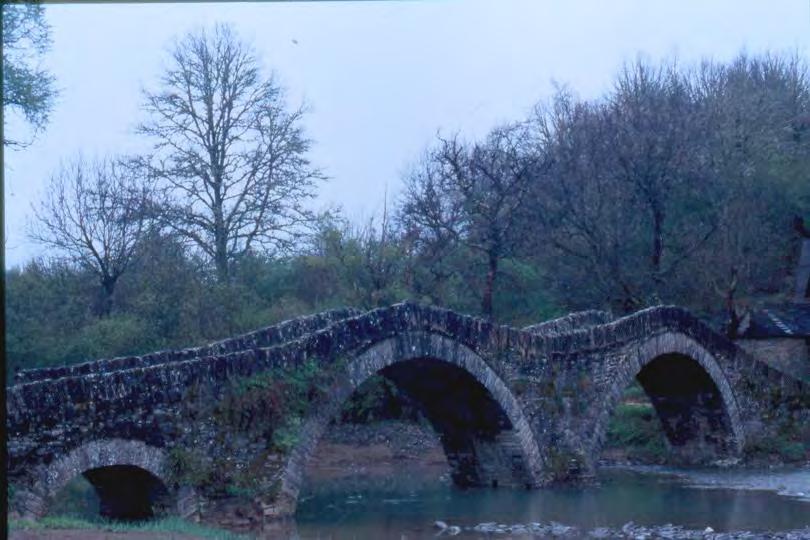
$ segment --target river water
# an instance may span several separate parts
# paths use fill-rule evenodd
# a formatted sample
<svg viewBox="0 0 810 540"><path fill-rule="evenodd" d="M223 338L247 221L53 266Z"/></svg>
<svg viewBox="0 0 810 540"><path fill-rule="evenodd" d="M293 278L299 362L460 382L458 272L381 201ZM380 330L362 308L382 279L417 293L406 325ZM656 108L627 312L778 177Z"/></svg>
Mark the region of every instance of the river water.
<svg viewBox="0 0 810 540"><path fill-rule="evenodd" d="M643 525L673 524L695 529L710 527L717 531L740 530L787 530L810 526L810 468L769 470L675 469L640 467L636 468L602 468L594 485L533 490L487 489L460 490L452 487L445 476L429 478L407 474L388 479L375 479L358 476L337 479L308 486L302 494L296 519L298 535L302 538L432 538L437 534L433 524L437 519L464 528L487 522L510 524L554 521L585 529L605 526L617 528L630 521ZM473 537L468 531L458 537Z"/></svg>

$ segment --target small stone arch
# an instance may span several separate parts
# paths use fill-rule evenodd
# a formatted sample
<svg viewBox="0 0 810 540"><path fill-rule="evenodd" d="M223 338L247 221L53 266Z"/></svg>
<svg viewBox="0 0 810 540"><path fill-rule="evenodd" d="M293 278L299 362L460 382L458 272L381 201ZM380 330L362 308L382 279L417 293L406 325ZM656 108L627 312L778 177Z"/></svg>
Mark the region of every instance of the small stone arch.
<svg viewBox="0 0 810 540"><path fill-rule="evenodd" d="M610 374L610 384L605 398L599 402L600 411L595 415L596 421L591 443L594 450L592 454L596 460L600 454L604 441L608 424L611 416L620 402L626 389L645 367L655 361L670 357L683 357L697 364L717 389L725 419L725 425L729 432L731 446L728 450L730 454L737 455L742 451L745 443L745 436L739 407L731 386L728 380L713 354L691 337L682 333L668 332L648 338L639 344L626 347L622 359Z"/></svg>
<svg viewBox="0 0 810 540"><path fill-rule="evenodd" d="M465 345L439 334L419 331L401 333L373 344L348 362L338 376L329 401L323 404L304 422L299 433L299 441L289 456L281 477L279 492L273 503L265 508L265 517L280 518L294 515L306 465L329 423L337 414L341 406L366 379L389 366L423 358L434 359L460 368L474 377L476 381L487 390L509 419L525 468L525 485L536 486L546 483L543 474L546 460L539 447L522 408L515 397L501 378L479 355Z"/></svg>
<svg viewBox="0 0 810 540"><path fill-rule="evenodd" d="M88 471L112 467L128 467L140 469L161 482L168 488L166 479L167 461L165 452L161 449L137 440L115 439L99 439L84 443L46 465L39 466L30 476L30 485L19 494L21 508L17 511L25 517L40 517L46 513L48 505L53 497L72 480Z"/></svg>

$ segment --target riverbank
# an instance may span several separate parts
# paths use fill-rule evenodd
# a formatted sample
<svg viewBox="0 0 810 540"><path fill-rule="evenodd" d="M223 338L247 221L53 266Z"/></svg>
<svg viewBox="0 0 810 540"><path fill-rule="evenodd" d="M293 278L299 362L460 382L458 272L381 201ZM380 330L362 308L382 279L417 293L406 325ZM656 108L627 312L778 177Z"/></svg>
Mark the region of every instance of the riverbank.
<svg viewBox="0 0 810 540"><path fill-rule="evenodd" d="M438 521L434 526L439 537L480 538L508 538L515 537L538 538L568 538L654 540L691 540L810 540L810 527L790 531L776 532L756 532L748 531L716 532L710 527L701 530L689 529L669 524L658 526L643 526L630 522L619 528L600 527L589 530L554 522L542 523L512 524L484 523L471 527L463 528Z"/></svg>
<svg viewBox="0 0 810 540"><path fill-rule="evenodd" d="M148 539L173 540L247 540L251 537L225 530L198 524L178 518L172 517L136 523L93 521L63 516L52 516L37 521L9 520L9 540L55 540L59 539L74 540L144 540Z"/></svg>
<svg viewBox="0 0 810 540"><path fill-rule="evenodd" d="M427 479L440 479L449 482L449 466L437 435L427 426L409 422L391 420L369 424L353 424L349 423L333 425L325 434L307 466L307 482L320 483L344 477L369 477L383 479L402 474L404 468L408 473Z"/></svg>

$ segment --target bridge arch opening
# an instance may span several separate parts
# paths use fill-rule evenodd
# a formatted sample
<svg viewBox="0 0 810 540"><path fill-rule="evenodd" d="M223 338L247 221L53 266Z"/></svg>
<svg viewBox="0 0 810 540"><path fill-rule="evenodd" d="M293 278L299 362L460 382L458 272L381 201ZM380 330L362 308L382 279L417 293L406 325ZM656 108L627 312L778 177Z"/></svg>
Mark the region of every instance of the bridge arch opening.
<svg viewBox="0 0 810 540"><path fill-rule="evenodd" d="M32 471L33 484L24 489L29 495L27 499L40 502L31 505L26 513L38 515L47 514L55 503L68 492L83 492L87 496L88 486L92 486L94 496L86 497L94 501L84 505L85 512L95 506L101 517L117 520L143 520L170 511L171 493L164 476L167 458L162 450L137 440L113 439L101 439L88 442L53 460L40 471Z"/></svg>
<svg viewBox="0 0 810 540"><path fill-rule="evenodd" d="M696 452L695 456L716 454L725 456L733 447L733 434L721 392L708 373L702 368L698 362L687 356L679 354L667 354L656 358L642 368L636 378L647 395L656 411L667 439L673 448Z"/></svg>
<svg viewBox="0 0 810 540"><path fill-rule="evenodd" d="M148 471L134 465L112 465L85 470L54 494L48 513L57 514L67 513L90 519L98 517L118 521L140 521L149 519L166 513L169 499L168 489L160 479Z"/></svg>
<svg viewBox="0 0 810 540"><path fill-rule="evenodd" d="M448 464L453 484L462 487L532 487L540 484L543 459L520 405L501 379L481 357L467 347L440 335L423 332L407 332L373 345L347 363L344 377L330 400L305 422L298 446L293 449L282 477L281 498L282 513L288 515L294 513L309 461L314 453L323 434L338 415L341 408L367 379L375 375L383 377L416 406L438 436Z"/></svg>
<svg viewBox="0 0 810 540"><path fill-rule="evenodd" d="M670 335L669 346L663 347L664 339L656 337L638 350L637 362L628 362L631 368L618 377L613 394L609 396L606 411L608 418L602 420L600 455L605 449L614 452L623 446L631 460L691 463L701 463L737 455L742 447L743 441L737 405L727 380L713 357L704 349L683 335L674 340ZM672 341L679 342L682 346L673 346Z"/></svg>

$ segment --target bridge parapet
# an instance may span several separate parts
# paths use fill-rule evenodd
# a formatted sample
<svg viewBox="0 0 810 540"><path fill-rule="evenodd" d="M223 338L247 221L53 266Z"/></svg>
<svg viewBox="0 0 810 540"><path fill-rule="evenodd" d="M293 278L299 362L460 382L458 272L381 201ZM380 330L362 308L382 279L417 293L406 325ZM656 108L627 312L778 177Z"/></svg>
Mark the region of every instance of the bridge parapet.
<svg viewBox="0 0 810 540"><path fill-rule="evenodd" d="M144 355L95 360L72 365L22 370L14 375L14 383L19 384L57 378L112 372L204 357L224 354L256 348L268 347L281 343L297 339L306 334L320 330L337 321L362 314L364 311L354 308L340 308L285 321L235 337L222 340L198 347L175 350L167 350L150 353Z"/></svg>
<svg viewBox="0 0 810 540"><path fill-rule="evenodd" d="M613 317L610 313L599 310L587 310L569 314L558 318L527 326L522 330L539 335L551 335L568 333L575 330L586 328L608 323L613 321Z"/></svg>

